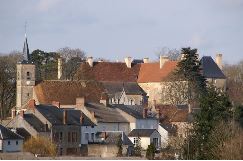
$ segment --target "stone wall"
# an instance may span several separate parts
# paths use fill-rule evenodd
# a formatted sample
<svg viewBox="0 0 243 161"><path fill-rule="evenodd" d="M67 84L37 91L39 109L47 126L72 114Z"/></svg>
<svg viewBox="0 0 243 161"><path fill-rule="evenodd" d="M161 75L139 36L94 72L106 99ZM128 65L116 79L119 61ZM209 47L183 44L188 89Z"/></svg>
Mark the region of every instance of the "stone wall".
<svg viewBox="0 0 243 161"><path fill-rule="evenodd" d="M88 144L88 156L104 157L116 157L118 150L117 146L115 145L99 144Z"/></svg>

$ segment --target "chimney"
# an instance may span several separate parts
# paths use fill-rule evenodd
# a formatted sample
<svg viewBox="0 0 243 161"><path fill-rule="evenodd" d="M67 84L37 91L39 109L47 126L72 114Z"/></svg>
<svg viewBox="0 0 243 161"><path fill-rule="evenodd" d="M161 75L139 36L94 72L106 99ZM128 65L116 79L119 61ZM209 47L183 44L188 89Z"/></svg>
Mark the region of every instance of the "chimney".
<svg viewBox="0 0 243 161"><path fill-rule="evenodd" d="M222 71L222 54L216 54L216 61L215 59L217 66L218 64L218 66Z"/></svg>
<svg viewBox="0 0 243 161"><path fill-rule="evenodd" d="M93 57L89 57L88 56L87 61L91 68L92 66L93 68Z"/></svg>
<svg viewBox="0 0 243 161"><path fill-rule="evenodd" d="M22 110L19 112L20 116L24 118L24 110Z"/></svg>
<svg viewBox="0 0 243 161"><path fill-rule="evenodd" d="M169 58L166 56L160 56L160 70L162 68L165 63L165 62L169 61Z"/></svg>
<svg viewBox="0 0 243 161"><path fill-rule="evenodd" d="M83 119L84 121L82 110L80 113L80 124L83 124Z"/></svg>
<svg viewBox="0 0 243 161"><path fill-rule="evenodd" d="M95 119L95 113L96 112L92 111L91 112L92 119Z"/></svg>
<svg viewBox="0 0 243 161"><path fill-rule="evenodd" d="M16 117L16 110L15 109L11 109L13 110L10 112L12 112L11 117L12 115L12 119Z"/></svg>
<svg viewBox="0 0 243 161"><path fill-rule="evenodd" d="M130 57L126 57L125 60L125 62L127 66L127 68L131 68L131 66L132 58Z"/></svg>
<svg viewBox="0 0 243 161"><path fill-rule="evenodd" d="M191 104L188 104L188 112L189 114L193 112L192 111Z"/></svg>
<svg viewBox="0 0 243 161"><path fill-rule="evenodd" d="M106 106L108 105L108 99L105 93L102 93L101 96L100 103Z"/></svg>
<svg viewBox="0 0 243 161"><path fill-rule="evenodd" d="M80 97L76 98L76 108L78 109L82 109L85 105L85 98L83 97Z"/></svg>
<svg viewBox="0 0 243 161"><path fill-rule="evenodd" d="M67 117L68 119L67 114L68 111L67 110L63 110L63 123L64 125L67 124Z"/></svg>
<svg viewBox="0 0 243 161"><path fill-rule="evenodd" d="M147 118L147 113L148 109L144 108L143 111L143 118Z"/></svg>
<svg viewBox="0 0 243 161"><path fill-rule="evenodd" d="M57 107L60 108L60 102L56 101L52 101L52 105Z"/></svg>
<svg viewBox="0 0 243 161"><path fill-rule="evenodd" d="M32 99L30 101L29 99L28 107L31 109L35 109L36 103L35 105L35 101L36 100Z"/></svg>
<svg viewBox="0 0 243 161"><path fill-rule="evenodd" d="M45 130L46 133L48 130L48 124L46 122L45 127L44 131Z"/></svg>
<svg viewBox="0 0 243 161"><path fill-rule="evenodd" d="M63 68L62 70L63 65L63 61L62 58L58 58L58 80L60 80L62 76L62 72Z"/></svg>
<svg viewBox="0 0 243 161"><path fill-rule="evenodd" d="M145 63L149 63L149 58L144 58L143 61Z"/></svg>

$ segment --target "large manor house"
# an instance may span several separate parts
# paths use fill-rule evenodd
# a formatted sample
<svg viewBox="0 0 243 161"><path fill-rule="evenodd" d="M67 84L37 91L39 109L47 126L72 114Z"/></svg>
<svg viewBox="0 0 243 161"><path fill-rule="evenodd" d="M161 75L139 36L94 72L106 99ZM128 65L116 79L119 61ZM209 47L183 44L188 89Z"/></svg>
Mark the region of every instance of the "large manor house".
<svg viewBox="0 0 243 161"><path fill-rule="evenodd" d="M17 64L16 107L13 106L11 120L5 125L24 140L24 141L30 137L44 136L48 137L57 144L58 151L58 155L70 155L68 154L87 155L110 156L116 155L116 146L117 142L121 137L123 146L123 151L124 155L132 155L134 147L137 146L139 137L141 140L141 145L144 150L152 143L159 149L168 147L169 139L176 136L185 137L187 127L190 127L193 109L186 101L179 104L170 104L167 97L168 93L167 87L168 81L168 77L177 67L177 63L181 60L173 61L165 56L161 56L158 62L150 61L149 58L139 59L133 59L130 57L126 57L123 62L117 62L95 61L92 57L88 57L86 62L81 62L78 66L74 80L64 80L62 75L63 71L63 60L59 57L57 68L57 80L48 80L36 81L36 69L35 64L31 62L27 39L27 37L24 44L24 50L25 59ZM215 61L209 56L203 56L200 60L204 75L207 81L224 90L226 89L226 78L222 71L222 54L217 54ZM12 147L5 151L19 151L18 147Z"/></svg>

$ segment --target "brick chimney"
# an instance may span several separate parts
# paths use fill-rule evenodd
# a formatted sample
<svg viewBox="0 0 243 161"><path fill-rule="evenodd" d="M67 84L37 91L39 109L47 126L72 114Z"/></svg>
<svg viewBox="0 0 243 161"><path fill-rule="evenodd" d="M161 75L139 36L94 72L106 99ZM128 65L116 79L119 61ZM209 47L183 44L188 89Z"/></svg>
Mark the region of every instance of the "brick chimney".
<svg viewBox="0 0 243 161"><path fill-rule="evenodd" d="M143 61L145 63L149 63L149 58L144 58Z"/></svg>
<svg viewBox="0 0 243 161"><path fill-rule="evenodd" d="M52 101L52 105L57 107L60 108L60 102L56 101Z"/></svg>
<svg viewBox="0 0 243 161"><path fill-rule="evenodd" d="M31 99L30 101L29 99L28 106L30 109L35 109L36 104L34 99Z"/></svg>
<svg viewBox="0 0 243 161"><path fill-rule="evenodd" d="M160 56L160 70L162 68L165 63L165 62L169 61L169 60L168 56Z"/></svg>
<svg viewBox="0 0 243 161"><path fill-rule="evenodd" d="M24 110L21 110L19 113L20 116L24 118L24 112L25 114Z"/></svg>
<svg viewBox="0 0 243 161"><path fill-rule="evenodd" d="M12 119L16 117L16 110L14 109L12 109L11 113Z"/></svg>
<svg viewBox="0 0 243 161"><path fill-rule="evenodd" d="M96 112L92 111L91 112L92 119L95 119L95 113Z"/></svg>
<svg viewBox="0 0 243 161"><path fill-rule="evenodd" d="M222 70L222 54L216 54L216 56L215 61L219 68Z"/></svg>
<svg viewBox="0 0 243 161"><path fill-rule="evenodd" d="M80 113L80 124L83 124L83 121L84 119L82 111Z"/></svg>
<svg viewBox="0 0 243 161"><path fill-rule="evenodd" d="M63 68L62 70L63 66L63 62L62 58L58 58L58 77L57 75L58 79L59 80L60 80L62 76L62 74Z"/></svg>
<svg viewBox="0 0 243 161"><path fill-rule="evenodd" d="M92 66L93 68L93 57L88 57L86 61L87 61L91 68Z"/></svg>
<svg viewBox="0 0 243 161"><path fill-rule="evenodd" d="M127 66L127 68L131 68L132 58L130 57L126 57L125 60L125 62Z"/></svg>
<svg viewBox="0 0 243 161"><path fill-rule="evenodd" d="M147 118L147 113L148 109L144 108L143 111L143 118Z"/></svg>
<svg viewBox="0 0 243 161"><path fill-rule="evenodd" d="M82 109L85 105L85 98L83 97L80 97L76 98L76 108L78 109Z"/></svg>
<svg viewBox="0 0 243 161"><path fill-rule="evenodd" d="M107 97L105 93L102 93L101 96L100 103L106 106L108 105L108 101L109 102Z"/></svg>
<svg viewBox="0 0 243 161"><path fill-rule="evenodd" d="M67 122L68 116L67 117L68 111L67 110L63 110L63 123L64 125L68 123Z"/></svg>

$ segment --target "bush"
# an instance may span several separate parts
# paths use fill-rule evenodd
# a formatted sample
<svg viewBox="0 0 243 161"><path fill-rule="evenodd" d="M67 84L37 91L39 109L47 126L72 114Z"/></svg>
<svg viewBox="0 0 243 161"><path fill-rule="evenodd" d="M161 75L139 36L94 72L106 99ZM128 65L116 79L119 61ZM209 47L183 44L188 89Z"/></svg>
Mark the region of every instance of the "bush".
<svg viewBox="0 0 243 161"><path fill-rule="evenodd" d="M154 145L155 144L152 144L148 145L148 147L146 153L146 158L150 160L154 159L155 155L156 149Z"/></svg>
<svg viewBox="0 0 243 161"><path fill-rule="evenodd" d="M32 137L25 142L23 147L24 149L24 151L33 153L34 154L38 154L42 156L52 156L52 157L56 156L57 150L57 148L55 144L51 142L51 140L49 138L40 136L42 137L35 137L37 138Z"/></svg>

